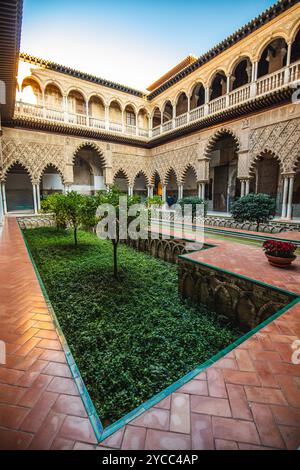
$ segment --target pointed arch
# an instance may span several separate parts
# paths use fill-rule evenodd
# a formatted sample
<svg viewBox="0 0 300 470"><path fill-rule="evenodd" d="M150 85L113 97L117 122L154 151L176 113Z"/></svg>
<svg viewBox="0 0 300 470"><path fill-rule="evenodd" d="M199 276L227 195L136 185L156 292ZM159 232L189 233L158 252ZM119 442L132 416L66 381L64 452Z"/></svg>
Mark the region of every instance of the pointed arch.
<svg viewBox="0 0 300 470"><path fill-rule="evenodd" d="M22 162L19 158L16 158L12 160L7 167L3 169L3 174L2 181L5 182L7 178L7 176L9 172L15 165L19 165L23 167L25 169L29 176L32 183L33 183L34 179L34 177L31 170L26 164L27 163Z"/></svg>
<svg viewBox="0 0 300 470"><path fill-rule="evenodd" d="M143 175L145 179L146 184L148 187L149 183L149 179L145 171L143 170L139 170L135 175L133 179L133 184L135 184L135 181L138 176Z"/></svg>
<svg viewBox="0 0 300 470"><path fill-rule="evenodd" d="M282 174L284 171L284 169L282 161L279 156L272 151L272 150L266 148L260 152L252 157L250 161L249 169L249 173L253 175L255 171L255 168L259 160L267 156L268 156L277 161L279 165L280 171Z"/></svg>
<svg viewBox="0 0 300 470"><path fill-rule="evenodd" d="M46 163L41 169L38 178L38 182L40 183L42 179L44 173L46 172L47 168L52 167L56 169L59 174L61 178L63 183L65 183L65 181L64 168L60 168L60 166L55 163L53 163L49 162L51 163Z"/></svg>
<svg viewBox="0 0 300 470"><path fill-rule="evenodd" d="M195 166L189 163L189 164L186 165L181 174L179 178L179 183L183 185L188 172L191 171L192 171L194 176L195 176L197 182L197 172Z"/></svg>
<svg viewBox="0 0 300 470"><path fill-rule="evenodd" d="M177 182L177 184L179 180L178 175L174 168L173 167L169 167L165 174L163 181L165 185L167 185L170 177L172 173L173 175L174 173Z"/></svg>
<svg viewBox="0 0 300 470"><path fill-rule="evenodd" d="M108 166L102 150L96 143L88 141L84 142L83 142L77 146L73 155L72 159L72 163L74 163L75 158L79 153L82 150L92 150L96 152L99 158L100 162L103 167L104 168Z"/></svg>
<svg viewBox="0 0 300 470"><path fill-rule="evenodd" d="M153 186L155 183L156 175L159 178L160 182L163 182L163 178L160 173L159 170L155 169L152 173L150 179L150 184Z"/></svg>
<svg viewBox="0 0 300 470"><path fill-rule="evenodd" d="M212 135L209 140L204 151L204 156L209 158L211 153L213 150L215 145L219 139L225 136L231 136L233 139L235 143L237 148L237 152L241 149L241 145L240 141L238 137L231 129L227 128L221 128Z"/></svg>
<svg viewBox="0 0 300 470"><path fill-rule="evenodd" d="M113 181L119 177L125 178L128 185L130 184L130 179L126 171L121 167L116 170L115 171L113 175Z"/></svg>

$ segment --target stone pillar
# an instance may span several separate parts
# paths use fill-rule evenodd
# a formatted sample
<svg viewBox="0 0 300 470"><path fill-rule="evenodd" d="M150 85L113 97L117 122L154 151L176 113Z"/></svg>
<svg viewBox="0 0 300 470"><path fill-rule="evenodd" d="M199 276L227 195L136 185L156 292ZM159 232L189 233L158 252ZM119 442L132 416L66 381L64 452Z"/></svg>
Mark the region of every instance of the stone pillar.
<svg viewBox="0 0 300 470"><path fill-rule="evenodd" d="M245 184L245 180L241 180L241 197L244 197L245 195L246 189Z"/></svg>
<svg viewBox="0 0 300 470"><path fill-rule="evenodd" d="M109 107L105 105L105 114L104 118L105 122L105 129L108 130L109 130Z"/></svg>
<svg viewBox="0 0 300 470"><path fill-rule="evenodd" d="M166 202L167 196L167 189L166 185L163 185L162 188L162 201L165 202Z"/></svg>
<svg viewBox="0 0 300 470"><path fill-rule="evenodd" d="M252 71L251 85L250 92L250 97L255 97L256 95L256 85L258 69L258 63L256 60L253 64Z"/></svg>
<svg viewBox="0 0 300 470"><path fill-rule="evenodd" d="M245 182L245 195L248 195L250 191L250 181L248 178Z"/></svg>
<svg viewBox="0 0 300 470"><path fill-rule="evenodd" d="M128 195L131 196L133 195L133 186L129 185L128 188Z"/></svg>
<svg viewBox="0 0 300 470"><path fill-rule="evenodd" d="M290 74L290 69L289 69L291 61L291 57L292 43L290 42L288 43L287 56L287 61L284 76L284 83L288 83L289 82Z"/></svg>
<svg viewBox="0 0 300 470"><path fill-rule="evenodd" d="M287 215L287 219L290 220L292 219L292 204L293 198L294 180L294 176L290 176L289 179L289 187L288 196Z"/></svg>
<svg viewBox="0 0 300 470"><path fill-rule="evenodd" d="M208 105L210 96L209 97L210 93L210 89L208 85L206 88L205 86L205 100L204 111L204 115L208 115L209 107Z"/></svg>
<svg viewBox="0 0 300 470"><path fill-rule="evenodd" d="M40 191L40 184L38 184L36 185L37 201L37 206L38 210L41 210L41 206Z"/></svg>
<svg viewBox="0 0 300 470"><path fill-rule="evenodd" d="M226 88L226 107L230 106L229 105L229 96L231 84L231 75L229 74L227 75Z"/></svg>
<svg viewBox="0 0 300 470"><path fill-rule="evenodd" d="M4 215L7 214L7 210L6 193L5 185L4 181L1 185L1 191L2 195L3 209Z"/></svg>
<svg viewBox="0 0 300 470"><path fill-rule="evenodd" d="M178 186L178 200L181 200L183 197L183 186L182 184Z"/></svg>
<svg viewBox="0 0 300 470"><path fill-rule="evenodd" d="M32 185L33 189L33 196L34 210L35 215L38 211L37 206L37 197L36 184L34 184Z"/></svg>
<svg viewBox="0 0 300 470"><path fill-rule="evenodd" d="M149 185L148 187L147 185L147 196L150 198L154 197L153 196L153 186Z"/></svg>
<svg viewBox="0 0 300 470"><path fill-rule="evenodd" d="M281 218L284 219L286 218L287 214L287 199L288 195L289 179L287 176L284 176L283 195L282 207L282 211Z"/></svg>

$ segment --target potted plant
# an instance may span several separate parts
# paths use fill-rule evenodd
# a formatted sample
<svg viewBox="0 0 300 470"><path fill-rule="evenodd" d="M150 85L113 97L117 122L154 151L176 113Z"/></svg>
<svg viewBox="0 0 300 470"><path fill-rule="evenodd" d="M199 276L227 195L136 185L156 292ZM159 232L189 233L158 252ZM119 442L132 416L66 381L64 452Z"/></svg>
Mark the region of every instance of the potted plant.
<svg viewBox="0 0 300 470"><path fill-rule="evenodd" d="M289 266L296 258L294 253L297 249L296 245L289 242L284 242L277 240L266 240L263 244L263 248L267 258L270 264L274 266L283 268Z"/></svg>

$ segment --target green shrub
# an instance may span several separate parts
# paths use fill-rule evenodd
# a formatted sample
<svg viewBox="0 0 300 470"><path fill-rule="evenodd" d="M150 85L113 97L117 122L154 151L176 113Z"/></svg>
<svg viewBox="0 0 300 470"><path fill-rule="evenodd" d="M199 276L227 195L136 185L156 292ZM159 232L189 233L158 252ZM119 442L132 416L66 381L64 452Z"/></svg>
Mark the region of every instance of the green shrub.
<svg viewBox="0 0 300 470"><path fill-rule="evenodd" d="M58 319L98 413L103 423L107 424L120 418L186 374L237 339L241 335L238 330L229 325L224 326L217 315L206 308L181 301L178 295L178 280L177 267L154 258L147 254L138 252L121 244L119 248L119 281L112 277L111 261L113 249L109 241L100 240L92 233L80 232L80 243L76 250L72 243L72 233L51 228L40 228L24 231Z"/></svg>
<svg viewBox="0 0 300 470"><path fill-rule="evenodd" d="M183 209L184 205L192 205L192 210L193 220L196 216L196 206L199 205L203 205L204 207L204 216L208 215L207 214L207 201L204 200L196 196L192 196L188 197L185 197L180 200L179 200L178 204L179 203Z"/></svg>
<svg viewBox="0 0 300 470"><path fill-rule="evenodd" d="M232 215L234 219L239 222L253 222L257 224L257 232L261 223L265 223L271 220L275 215L276 207L276 203L275 199L270 196L266 194L255 194L251 193L234 202L231 209Z"/></svg>

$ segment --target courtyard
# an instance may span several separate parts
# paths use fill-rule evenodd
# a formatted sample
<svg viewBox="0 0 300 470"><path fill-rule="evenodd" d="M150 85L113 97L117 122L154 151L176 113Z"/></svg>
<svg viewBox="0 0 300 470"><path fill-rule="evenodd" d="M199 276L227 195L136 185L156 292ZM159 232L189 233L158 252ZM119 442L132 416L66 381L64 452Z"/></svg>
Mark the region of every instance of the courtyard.
<svg viewBox="0 0 300 470"><path fill-rule="evenodd" d="M99 450L113 458L113 451L157 451L158 456L169 453L187 455L203 450L219 451L300 450L300 4L299 0L253 0L236 9L232 2L155 2L149 6L116 0L113 6L104 2L72 2L72 20L62 25L59 18L69 17L67 2L28 0L7 0L0 5L0 451ZM187 48L196 46L199 55L186 54ZM85 455L97 460L97 451Z"/></svg>

